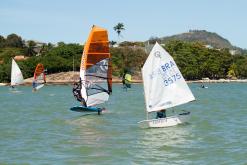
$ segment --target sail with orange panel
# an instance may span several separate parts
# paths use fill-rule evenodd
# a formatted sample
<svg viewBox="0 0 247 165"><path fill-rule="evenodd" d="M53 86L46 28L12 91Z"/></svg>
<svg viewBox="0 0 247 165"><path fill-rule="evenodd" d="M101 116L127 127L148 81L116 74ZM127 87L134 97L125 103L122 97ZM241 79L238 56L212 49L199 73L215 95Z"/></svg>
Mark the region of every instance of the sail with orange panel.
<svg viewBox="0 0 247 165"><path fill-rule="evenodd" d="M80 73L80 80L76 87L74 87L73 92L74 95L78 101L83 102L83 105L88 111L89 107L94 107L105 102L109 99L109 96L112 92L112 77L111 56L109 50L109 46L108 33L106 29L97 26L93 26L90 33L86 43L84 46L84 49L81 60ZM76 89L80 89L80 92L76 91Z"/></svg>
<svg viewBox="0 0 247 165"><path fill-rule="evenodd" d="M46 82L45 71L43 64L39 63L39 65L38 63L34 72L34 79L32 84L33 88L34 91L38 90L43 87Z"/></svg>

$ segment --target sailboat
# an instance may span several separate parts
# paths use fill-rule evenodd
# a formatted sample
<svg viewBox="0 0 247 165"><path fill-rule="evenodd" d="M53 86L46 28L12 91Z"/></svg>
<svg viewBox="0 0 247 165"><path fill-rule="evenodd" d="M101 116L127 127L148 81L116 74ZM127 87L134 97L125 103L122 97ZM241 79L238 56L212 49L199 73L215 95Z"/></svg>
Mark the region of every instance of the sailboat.
<svg viewBox="0 0 247 165"><path fill-rule="evenodd" d="M22 84L24 80L23 81L23 76L21 71L19 67L15 61L16 60L12 59L11 75L11 84L10 84L13 90L15 85L16 86Z"/></svg>
<svg viewBox="0 0 247 165"><path fill-rule="evenodd" d="M188 121L190 116L190 112L186 111L185 112L167 117L153 119L149 119L150 112L156 112L160 113L160 112L165 110L167 111L175 107L195 100L195 98L192 93L190 89L185 81L174 60L165 49L163 49L157 42L153 48L148 57L142 69L142 73L144 89L145 100L146 106L147 119L139 122L141 127L165 127L174 126Z"/></svg>
<svg viewBox="0 0 247 165"><path fill-rule="evenodd" d="M106 29L97 26L93 26L90 33L86 43L84 46L84 49L81 60L80 73L80 78L79 82L74 84L73 92L74 96L81 104L80 106L74 106L69 110L80 112L98 112L99 115L104 109L97 106L109 100L109 96L112 92L112 73L111 60L111 56L109 52L109 46L108 33Z"/></svg>
<svg viewBox="0 0 247 165"><path fill-rule="evenodd" d="M43 64L39 63L39 65L38 63L34 72L34 79L32 83L33 91L36 91L43 87L46 82L45 71Z"/></svg>

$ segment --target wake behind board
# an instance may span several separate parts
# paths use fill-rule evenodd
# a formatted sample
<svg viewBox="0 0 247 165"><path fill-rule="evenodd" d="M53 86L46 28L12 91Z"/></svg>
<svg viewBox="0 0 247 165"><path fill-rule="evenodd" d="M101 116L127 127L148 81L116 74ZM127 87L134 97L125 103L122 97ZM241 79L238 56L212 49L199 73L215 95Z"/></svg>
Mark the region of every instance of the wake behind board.
<svg viewBox="0 0 247 165"><path fill-rule="evenodd" d="M100 108L96 107L92 107L78 106L74 106L70 108L71 111L82 112L100 112L103 110Z"/></svg>

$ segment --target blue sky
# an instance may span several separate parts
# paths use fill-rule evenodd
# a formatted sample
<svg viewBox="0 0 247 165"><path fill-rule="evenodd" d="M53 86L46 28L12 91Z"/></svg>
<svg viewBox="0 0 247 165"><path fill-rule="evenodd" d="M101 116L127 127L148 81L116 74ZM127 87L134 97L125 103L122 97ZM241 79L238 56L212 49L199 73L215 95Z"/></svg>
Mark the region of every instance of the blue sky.
<svg viewBox="0 0 247 165"><path fill-rule="evenodd" d="M0 35L7 36L8 34L15 33L21 36L26 40L31 39L46 42L51 42L55 43L61 41L68 43L84 43L93 24L106 28L109 32L109 36L110 40L119 40L113 28L119 22L124 23L126 29L123 33L123 38L120 40L139 41L144 41L148 39L152 36L163 37L189 31L191 29L197 29L215 32L227 39L234 45L247 49L247 23L246 19L247 13L247 1L243 0L121 0L63 0L2 0L0 3Z"/></svg>

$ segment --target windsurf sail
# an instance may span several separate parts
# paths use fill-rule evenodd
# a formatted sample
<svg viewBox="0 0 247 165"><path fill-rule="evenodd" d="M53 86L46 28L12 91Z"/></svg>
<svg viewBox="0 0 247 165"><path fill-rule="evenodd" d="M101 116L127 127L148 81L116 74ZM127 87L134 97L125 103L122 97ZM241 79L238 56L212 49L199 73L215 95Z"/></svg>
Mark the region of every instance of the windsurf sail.
<svg viewBox="0 0 247 165"><path fill-rule="evenodd" d="M23 76L21 71L19 67L15 61L16 60L12 59L11 75L11 86L14 86L19 85L23 83Z"/></svg>
<svg viewBox="0 0 247 165"><path fill-rule="evenodd" d="M153 48L148 57L142 69L142 74L144 87L146 106L146 111L149 112L159 111L165 109L173 107L190 102L196 99L194 97L177 66L174 60L165 49L163 49L157 42Z"/></svg>
<svg viewBox="0 0 247 165"><path fill-rule="evenodd" d="M32 85L34 90L37 90L43 87L46 82L45 71L43 64L39 63L40 64L37 64L34 74L34 78L33 83Z"/></svg>
<svg viewBox="0 0 247 165"><path fill-rule="evenodd" d="M108 100L109 96L112 91L112 73L111 60L111 56L109 52L109 45L108 34L107 30L97 26L93 26L90 33L86 43L84 46L84 49L81 60L80 73L80 80L76 87L74 87L73 92L78 101L81 100L86 102L86 106L94 106L103 103ZM76 88L81 90L79 94L75 94L74 92Z"/></svg>

